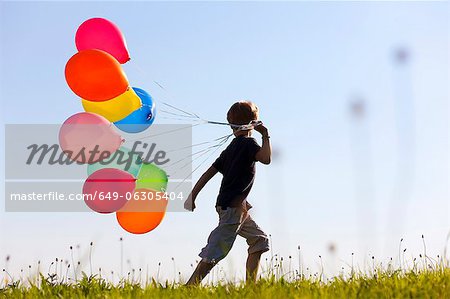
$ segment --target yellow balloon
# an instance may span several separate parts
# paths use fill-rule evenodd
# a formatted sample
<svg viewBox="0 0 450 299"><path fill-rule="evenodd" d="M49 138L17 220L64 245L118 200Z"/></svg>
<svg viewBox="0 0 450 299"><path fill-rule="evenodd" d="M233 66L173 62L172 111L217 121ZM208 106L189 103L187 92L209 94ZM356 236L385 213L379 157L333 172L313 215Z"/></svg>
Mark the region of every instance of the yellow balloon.
<svg viewBox="0 0 450 299"><path fill-rule="evenodd" d="M85 111L95 113L104 117L111 122L115 122L123 119L133 112L138 109L142 106L141 100L131 87L127 87L129 88L122 94L110 100L98 102L90 101L82 99L82 104Z"/></svg>

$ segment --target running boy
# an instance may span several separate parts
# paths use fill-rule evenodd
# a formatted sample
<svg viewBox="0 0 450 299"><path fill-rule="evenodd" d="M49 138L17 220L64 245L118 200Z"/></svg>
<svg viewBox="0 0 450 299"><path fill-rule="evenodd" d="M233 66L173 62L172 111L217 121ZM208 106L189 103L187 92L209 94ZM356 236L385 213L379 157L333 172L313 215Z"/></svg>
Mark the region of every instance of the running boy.
<svg viewBox="0 0 450 299"><path fill-rule="evenodd" d="M267 236L247 213L251 206L247 201L247 197L252 187L255 176L255 162L259 161L264 164L271 164L271 148L268 131L262 123L255 125L254 129L262 135L262 146L260 147L251 135L253 127L238 127L244 125L248 125L258 120L258 108L254 103L247 101L241 101L232 105L227 114L228 123L232 124L233 132L235 136L233 140L212 165L199 179L185 203L185 208L191 211L195 210L195 201L198 194L211 178L219 172L223 175L222 181L216 204L216 210L219 215L219 224L211 233L205 246L199 255L201 260L187 283L189 285L200 283L213 267L229 253L238 234L244 237L249 245L246 266L246 276L247 282L256 282L261 254L269 250L269 244Z"/></svg>

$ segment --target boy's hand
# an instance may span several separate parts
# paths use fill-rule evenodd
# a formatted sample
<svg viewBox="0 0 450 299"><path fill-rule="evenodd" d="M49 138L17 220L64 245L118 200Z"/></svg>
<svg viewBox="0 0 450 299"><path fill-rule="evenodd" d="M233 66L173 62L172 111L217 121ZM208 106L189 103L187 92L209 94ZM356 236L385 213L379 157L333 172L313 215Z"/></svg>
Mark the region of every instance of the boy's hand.
<svg viewBox="0 0 450 299"><path fill-rule="evenodd" d="M195 204L195 200L196 196L191 193L186 200L184 204L184 208L189 211L194 211L195 207L196 208Z"/></svg>
<svg viewBox="0 0 450 299"><path fill-rule="evenodd" d="M264 125L262 122L260 125L254 127L254 129L262 135L264 135L262 136L268 135L268 130Z"/></svg>

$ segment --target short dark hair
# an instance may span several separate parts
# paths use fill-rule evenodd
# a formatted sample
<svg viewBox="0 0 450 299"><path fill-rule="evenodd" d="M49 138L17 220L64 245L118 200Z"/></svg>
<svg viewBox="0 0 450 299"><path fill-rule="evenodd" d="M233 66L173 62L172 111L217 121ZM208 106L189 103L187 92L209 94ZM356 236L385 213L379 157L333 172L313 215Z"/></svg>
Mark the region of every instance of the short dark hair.
<svg viewBox="0 0 450 299"><path fill-rule="evenodd" d="M258 107L254 103L250 101L240 101L233 104L228 111L227 115L227 119L230 124L239 125L247 125L252 121L258 119L259 115Z"/></svg>

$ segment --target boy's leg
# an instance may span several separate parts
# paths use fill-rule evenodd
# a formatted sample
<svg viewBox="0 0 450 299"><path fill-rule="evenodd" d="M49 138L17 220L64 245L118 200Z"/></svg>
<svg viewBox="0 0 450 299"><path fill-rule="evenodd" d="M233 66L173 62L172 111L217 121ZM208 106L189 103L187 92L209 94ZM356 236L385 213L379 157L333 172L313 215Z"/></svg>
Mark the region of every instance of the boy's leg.
<svg viewBox="0 0 450 299"><path fill-rule="evenodd" d="M264 233L249 215L248 215L242 224L238 233L241 236L245 238L249 246L248 251L248 256L246 264L246 278L247 282L255 282L257 278L259 264L261 255L265 252L269 250L269 241L266 234Z"/></svg>
<svg viewBox="0 0 450 299"><path fill-rule="evenodd" d="M234 208L230 208L223 210L217 207L217 211L219 214L219 225L209 234L207 245L202 250L199 256L203 259L200 261L191 277L186 284L187 285L197 284L201 282L203 278L207 275L214 266L216 264L228 254L237 236L237 232L241 223L242 217L240 210Z"/></svg>
<svg viewBox="0 0 450 299"><path fill-rule="evenodd" d="M190 278L186 284L187 285L193 285L200 284L200 283L203 279L210 271L214 266L214 264L213 263L209 263L202 261L200 261L197 266Z"/></svg>
<svg viewBox="0 0 450 299"><path fill-rule="evenodd" d="M264 251L258 251L260 252L249 253L248 256L246 263L246 281L247 283L251 282L255 283L257 278L259 265L261 256Z"/></svg>

